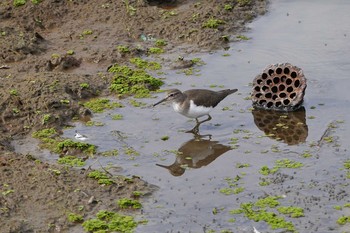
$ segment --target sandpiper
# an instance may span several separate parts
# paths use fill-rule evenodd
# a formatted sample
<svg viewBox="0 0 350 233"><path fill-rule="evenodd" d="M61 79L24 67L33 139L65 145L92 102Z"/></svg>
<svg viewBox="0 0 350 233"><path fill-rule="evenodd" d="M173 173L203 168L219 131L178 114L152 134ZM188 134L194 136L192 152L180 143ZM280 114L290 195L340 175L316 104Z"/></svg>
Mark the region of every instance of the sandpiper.
<svg viewBox="0 0 350 233"><path fill-rule="evenodd" d="M75 132L75 136L74 136L76 139L84 141L88 139L88 137L79 133L76 131Z"/></svg>
<svg viewBox="0 0 350 233"><path fill-rule="evenodd" d="M233 93L237 91L237 89L230 89L215 91L204 89L193 89L182 92L177 89L172 89L168 91L167 97L152 105L155 106L166 101L171 101L174 110L179 113L189 118L196 118L197 125L189 132L197 133L200 124L204 122L208 121L212 119L209 114L211 110L219 104L224 98ZM205 116L206 114L208 118L202 121L197 120L200 117Z"/></svg>

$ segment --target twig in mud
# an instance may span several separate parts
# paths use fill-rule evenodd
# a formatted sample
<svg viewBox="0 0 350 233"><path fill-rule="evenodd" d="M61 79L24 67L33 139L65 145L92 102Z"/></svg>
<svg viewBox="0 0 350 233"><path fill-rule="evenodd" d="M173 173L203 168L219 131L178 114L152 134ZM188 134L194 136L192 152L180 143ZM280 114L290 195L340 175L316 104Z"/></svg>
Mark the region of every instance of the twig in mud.
<svg viewBox="0 0 350 233"><path fill-rule="evenodd" d="M319 147L323 144L324 140L324 138L325 138L329 135L332 128L333 128L335 127L331 127L335 125L336 121L333 121L329 124L328 124L327 128L326 128L321 137L318 141L317 146Z"/></svg>
<svg viewBox="0 0 350 233"><path fill-rule="evenodd" d="M112 177L114 176L110 173L110 172L105 169L99 161L100 160L97 160L100 165L102 169L103 170Z"/></svg>

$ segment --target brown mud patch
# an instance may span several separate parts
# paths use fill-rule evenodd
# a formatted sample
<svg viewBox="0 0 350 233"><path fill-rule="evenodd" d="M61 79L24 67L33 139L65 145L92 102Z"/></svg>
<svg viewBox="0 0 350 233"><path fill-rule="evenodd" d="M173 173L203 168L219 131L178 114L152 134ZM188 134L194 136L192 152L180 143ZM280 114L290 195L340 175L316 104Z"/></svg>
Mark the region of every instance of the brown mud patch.
<svg viewBox="0 0 350 233"><path fill-rule="evenodd" d="M93 216L99 209L115 206L115 200L121 197L129 197L134 190L149 193L154 189L138 178L132 178L132 182L118 181L118 185L102 186L92 179L87 178L85 170L72 169L35 160L35 155L29 156L15 154L9 143L14 139L22 137L44 127L53 127L60 130L74 117L80 117L92 114L89 110L84 108L79 102L98 96L105 96L110 94L108 87L111 81L111 76L106 70L113 63L128 63L130 57L149 55L149 48L154 47L155 39L162 39L167 42L163 48L166 54L177 53L187 54L192 52L228 48L231 42L239 39L235 37L246 30L244 25L266 11L266 1L261 0L213 1L192 1L188 0L168 1L105 1L89 0L79 1L45 0L36 5L29 1L23 6L15 7L12 1L7 0L0 3L0 106L1 113L0 128L0 217L2 225L1 232L71 232L75 225L67 222L67 212L73 212L79 206L83 206L83 216ZM129 53L124 54L117 50L117 45L125 45L131 48ZM42 120L45 113L53 116L44 126ZM208 20L218 20L218 25L206 26ZM81 87L82 82L89 84L89 88L85 89ZM53 170L60 170L60 175L55 174Z"/></svg>

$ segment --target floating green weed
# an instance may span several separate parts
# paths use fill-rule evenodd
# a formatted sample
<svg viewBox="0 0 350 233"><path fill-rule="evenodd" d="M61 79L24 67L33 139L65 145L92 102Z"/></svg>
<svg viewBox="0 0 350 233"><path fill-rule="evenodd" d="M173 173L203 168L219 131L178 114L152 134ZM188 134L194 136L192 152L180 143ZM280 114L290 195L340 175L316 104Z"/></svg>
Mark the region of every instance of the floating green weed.
<svg viewBox="0 0 350 233"><path fill-rule="evenodd" d="M278 160L275 162L276 166L276 167L281 168L299 168L303 166L304 165L300 162L293 161L288 159L281 159L283 160Z"/></svg>
<svg viewBox="0 0 350 233"><path fill-rule="evenodd" d="M122 215L118 213L105 210L100 210L96 215L97 218L88 220L83 223L82 225L85 231L92 232L115 232L132 233L135 228L136 228L138 224L134 219L132 216Z"/></svg>
<svg viewBox="0 0 350 233"><path fill-rule="evenodd" d="M138 209L142 208L142 204L139 201L127 198L122 198L117 201L117 203L119 207L124 209L129 208Z"/></svg>
<svg viewBox="0 0 350 233"><path fill-rule="evenodd" d="M191 61L192 63L197 65L200 66L207 64L200 58L192 58Z"/></svg>
<svg viewBox="0 0 350 233"><path fill-rule="evenodd" d="M239 209L231 210L230 213L233 214L244 214L248 218L252 220L257 222L262 221L266 222L272 229L285 229L292 232L297 232L292 222L287 222L283 216L278 216L276 212L268 211L267 207L268 208L272 209L280 205L278 200L282 197L276 196L267 196L269 197L259 199L255 202L242 203ZM291 217L291 213L297 213L299 216L301 211L298 207L288 207L286 208L280 208L280 212L284 212Z"/></svg>
<svg viewBox="0 0 350 233"><path fill-rule="evenodd" d="M120 108L124 106L123 105L117 102L112 102L108 99L102 98L98 98L100 99L94 99L84 103L83 105L93 111L94 112L99 113L103 112L106 109Z"/></svg>
<svg viewBox="0 0 350 233"><path fill-rule="evenodd" d="M251 39L243 35L237 35L236 38L242 40L248 40Z"/></svg>
<svg viewBox="0 0 350 233"><path fill-rule="evenodd" d="M58 159L57 161L59 164L63 164L73 166L84 166L85 164L85 162L80 158L76 158L78 157L67 155L69 156L65 156Z"/></svg>
<svg viewBox="0 0 350 233"><path fill-rule="evenodd" d="M304 216L304 212L303 208L299 207L287 206L282 206L277 208L278 212L289 216L293 218L305 217Z"/></svg>
<svg viewBox="0 0 350 233"><path fill-rule="evenodd" d="M337 221L338 224L341 225L345 225L346 223L350 223L350 216L341 216L343 217L339 217Z"/></svg>
<svg viewBox="0 0 350 233"><path fill-rule="evenodd" d="M119 155L119 151L116 149L112 149L114 150L106 151L102 152L101 155L104 156L118 156Z"/></svg>
<svg viewBox="0 0 350 233"><path fill-rule="evenodd" d="M56 152L60 153L66 150L71 149L78 149L85 153L92 155L93 154L96 152L96 146L88 143L81 142L77 142L70 139L67 139L63 141L58 143L56 147Z"/></svg>
<svg viewBox="0 0 350 233"><path fill-rule="evenodd" d="M275 166L272 168L267 167L269 166L262 166L259 171L260 174L265 175L273 174L277 172L280 168L299 168L303 166L303 164L299 162L294 161L287 159L284 159L280 160L276 160L275 162Z"/></svg>
<svg viewBox="0 0 350 233"><path fill-rule="evenodd" d="M273 168L271 169L267 166L262 166L259 171L260 174L265 175L273 174L277 172L278 170L278 168Z"/></svg>
<svg viewBox="0 0 350 233"><path fill-rule="evenodd" d="M349 180L350 178L350 159L349 159L345 161L343 165L346 170L348 170L346 172L346 176Z"/></svg>
<svg viewBox="0 0 350 233"><path fill-rule="evenodd" d="M243 187L238 187L239 182L242 178L241 176L237 175L237 176L233 178L229 177L226 177L225 180L227 183L229 187L220 189L220 193L227 195L238 194L244 191L246 189Z"/></svg>
<svg viewBox="0 0 350 233"><path fill-rule="evenodd" d="M312 154L308 151L304 151L301 156L305 158L313 157L312 156Z"/></svg>
<svg viewBox="0 0 350 233"><path fill-rule="evenodd" d="M138 101L137 101L134 99L130 99L129 102L132 106L136 107L140 107L145 106L148 104Z"/></svg>
<svg viewBox="0 0 350 233"><path fill-rule="evenodd" d="M235 167L237 168L241 168L250 167L251 165L247 163L237 163Z"/></svg>
<svg viewBox="0 0 350 233"><path fill-rule="evenodd" d="M119 114L114 114L113 116L112 114L112 119L115 120L119 120L123 119L123 115Z"/></svg>
<svg viewBox="0 0 350 233"><path fill-rule="evenodd" d="M87 126L104 126L104 123L103 122L93 121L88 121L84 124Z"/></svg>
<svg viewBox="0 0 350 233"><path fill-rule="evenodd" d="M131 147L124 147L124 153L129 156L136 156L140 155L140 153L136 151L136 150Z"/></svg>

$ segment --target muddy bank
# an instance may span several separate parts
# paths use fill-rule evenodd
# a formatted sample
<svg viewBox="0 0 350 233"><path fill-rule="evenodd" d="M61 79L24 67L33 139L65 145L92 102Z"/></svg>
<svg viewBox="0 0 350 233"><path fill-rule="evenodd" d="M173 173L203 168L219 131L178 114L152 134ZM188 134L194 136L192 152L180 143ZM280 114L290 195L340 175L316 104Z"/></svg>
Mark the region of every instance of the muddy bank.
<svg viewBox="0 0 350 233"><path fill-rule="evenodd" d="M121 179L111 186L101 186L94 180L87 178L87 171L49 164L36 160L36 155L18 155L13 153L10 143L13 139L22 137L42 128L56 128L59 132L74 117L78 118L91 115L91 111L80 103L91 98L110 95L111 74L106 70L113 63L128 64L130 58L144 56L154 56L155 48L161 48L163 53L185 55L191 52L227 48L230 42L242 39L237 36L246 30L244 25L266 11L266 1L206 1L196 2L183 0L166 2L160 1L69 1L45 0L36 4L29 0L25 5L13 4L21 1L3 1L0 5L0 93L1 101L0 142L1 146L0 171L0 213L3 232L71 232L82 227L68 222L67 213L82 209L81 213L85 217L94 215L99 210L106 208L118 210L114 200L124 197L131 197L134 191L140 191L148 195L154 188L137 178L131 178L132 183ZM157 45L156 40L165 42ZM127 52L121 48L128 48Z"/></svg>

